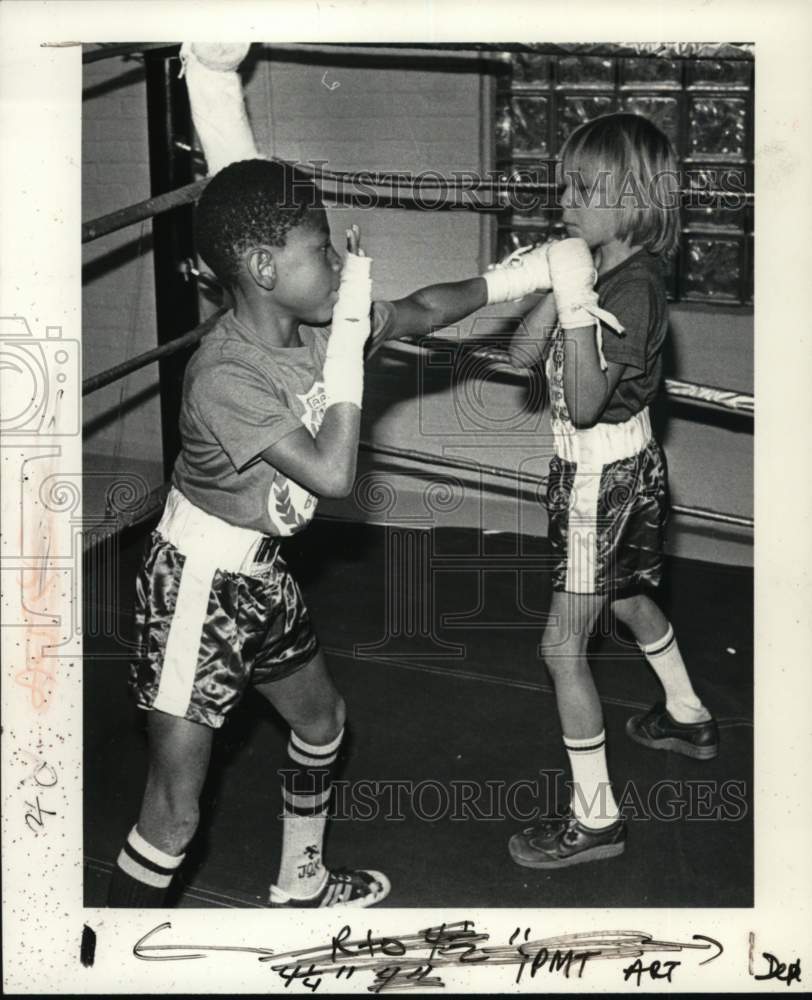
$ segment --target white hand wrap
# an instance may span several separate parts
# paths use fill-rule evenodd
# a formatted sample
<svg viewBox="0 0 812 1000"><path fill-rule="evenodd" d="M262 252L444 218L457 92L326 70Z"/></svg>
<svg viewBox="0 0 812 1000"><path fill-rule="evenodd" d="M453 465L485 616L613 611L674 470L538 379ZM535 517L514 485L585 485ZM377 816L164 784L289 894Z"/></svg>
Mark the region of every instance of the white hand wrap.
<svg viewBox="0 0 812 1000"><path fill-rule="evenodd" d="M499 303L519 299L535 291L549 291L552 287L548 262L548 250L552 243L548 243L538 248L527 247L519 248L483 276L486 282L488 291L488 304Z"/></svg>
<svg viewBox="0 0 812 1000"><path fill-rule="evenodd" d="M241 81L236 69L250 48L250 42L228 45L185 42L181 48L182 72L186 79L194 125L203 149L209 175L213 175L231 162L259 157L245 107Z"/></svg>
<svg viewBox="0 0 812 1000"><path fill-rule="evenodd" d="M570 238L552 245L549 254L549 264L558 317L559 326L563 329L572 329L591 325L595 326L596 343L601 369L605 371L608 367L603 352L603 339L601 321L620 336L624 329L615 316L598 306L598 295L594 288L597 276L590 250L585 241L578 238Z"/></svg>
<svg viewBox="0 0 812 1000"><path fill-rule="evenodd" d="M341 402L349 402L361 408L363 389L363 349L370 332L371 288L371 258L347 254L342 273L338 299L333 314L331 333L328 342L323 373L326 402L326 406Z"/></svg>

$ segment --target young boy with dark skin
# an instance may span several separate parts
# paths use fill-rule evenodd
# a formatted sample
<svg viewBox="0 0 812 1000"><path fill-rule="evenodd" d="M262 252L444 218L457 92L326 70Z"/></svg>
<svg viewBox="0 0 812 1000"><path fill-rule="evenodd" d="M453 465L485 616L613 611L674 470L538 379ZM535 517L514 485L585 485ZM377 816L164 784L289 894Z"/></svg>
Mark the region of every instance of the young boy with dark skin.
<svg viewBox="0 0 812 1000"><path fill-rule="evenodd" d="M348 230L349 251L344 266L332 243L326 215L314 184L284 164L258 159L229 164L210 181L196 210L199 253L232 296L233 306L205 338L186 369L180 425L182 444L166 506L137 580L136 626L139 646L130 681L139 706L148 711L149 769L140 814L118 858L109 893L109 906L162 906L199 821L198 801L207 774L214 733L251 683L281 715L291 730L283 777L283 842L278 874L268 897L269 906L369 906L381 901L390 889L381 872L326 870L321 855L332 778L345 726L345 703L333 683L298 588L280 555L278 538L303 529L313 516L318 497L342 497L353 488L358 447L365 349L398 336L430 334L488 303L516 296L515 274L508 289L501 273L430 286L394 302L371 302L370 259L364 256L357 227ZM531 291L536 277L525 274L524 287Z"/></svg>

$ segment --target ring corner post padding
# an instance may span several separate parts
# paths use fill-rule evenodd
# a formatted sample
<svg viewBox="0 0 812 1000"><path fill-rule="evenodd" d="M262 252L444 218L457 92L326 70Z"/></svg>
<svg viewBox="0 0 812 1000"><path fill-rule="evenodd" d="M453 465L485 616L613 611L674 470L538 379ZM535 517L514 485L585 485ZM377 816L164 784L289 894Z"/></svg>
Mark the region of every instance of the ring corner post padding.
<svg viewBox="0 0 812 1000"><path fill-rule="evenodd" d="M145 52L146 80L151 196L161 195L187 185L193 180L192 141L192 118L185 82L179 78L180 56ZM187 204L152 218L157 342L163 345L196 326L199 321L199 307L196 284L185 277L181 267L183 261L194 256L193 205ZM160 359L159 369L164 475L169 478L180 447L179 418L183 376L186 363L193 347Z"/></svg>

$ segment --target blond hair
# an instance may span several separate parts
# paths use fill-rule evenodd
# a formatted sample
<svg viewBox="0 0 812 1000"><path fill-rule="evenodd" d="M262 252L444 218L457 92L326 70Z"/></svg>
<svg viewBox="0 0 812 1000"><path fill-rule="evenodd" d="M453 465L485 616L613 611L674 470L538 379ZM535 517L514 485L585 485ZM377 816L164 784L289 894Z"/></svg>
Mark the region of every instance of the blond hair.
<svg viewBox="0 0 812 1000"><path fill-rule="evenodd" d="M589 187L591 196L599 189L601 198L609 194L611 207L619 208L618 238L667 258L676 252L680 236L679 206L680 188L676 157L668 138L648 119L632 113L620 113L603 116L582 124L568 137L561 151L562 171L577 180L582 190Z"/></svg>

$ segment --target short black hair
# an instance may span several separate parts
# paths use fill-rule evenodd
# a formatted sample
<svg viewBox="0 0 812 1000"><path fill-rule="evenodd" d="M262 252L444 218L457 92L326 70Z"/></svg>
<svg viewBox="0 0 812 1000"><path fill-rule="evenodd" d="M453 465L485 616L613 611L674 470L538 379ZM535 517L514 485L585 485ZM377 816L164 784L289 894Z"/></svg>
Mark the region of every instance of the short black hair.
<svg viewBox="0 0 812 1000"><path fill-rule="evenodd" d="M273 160L253 159L232 163L221 170L209 181L197 205L195 224L196 247L200 255L222 284L231 288L239 277L241 260L245 252L253 246L261 244L284 246L286 234L293 228L306 222L309 210L323 208L319 191L309 177L289 164Z"/></svg>

